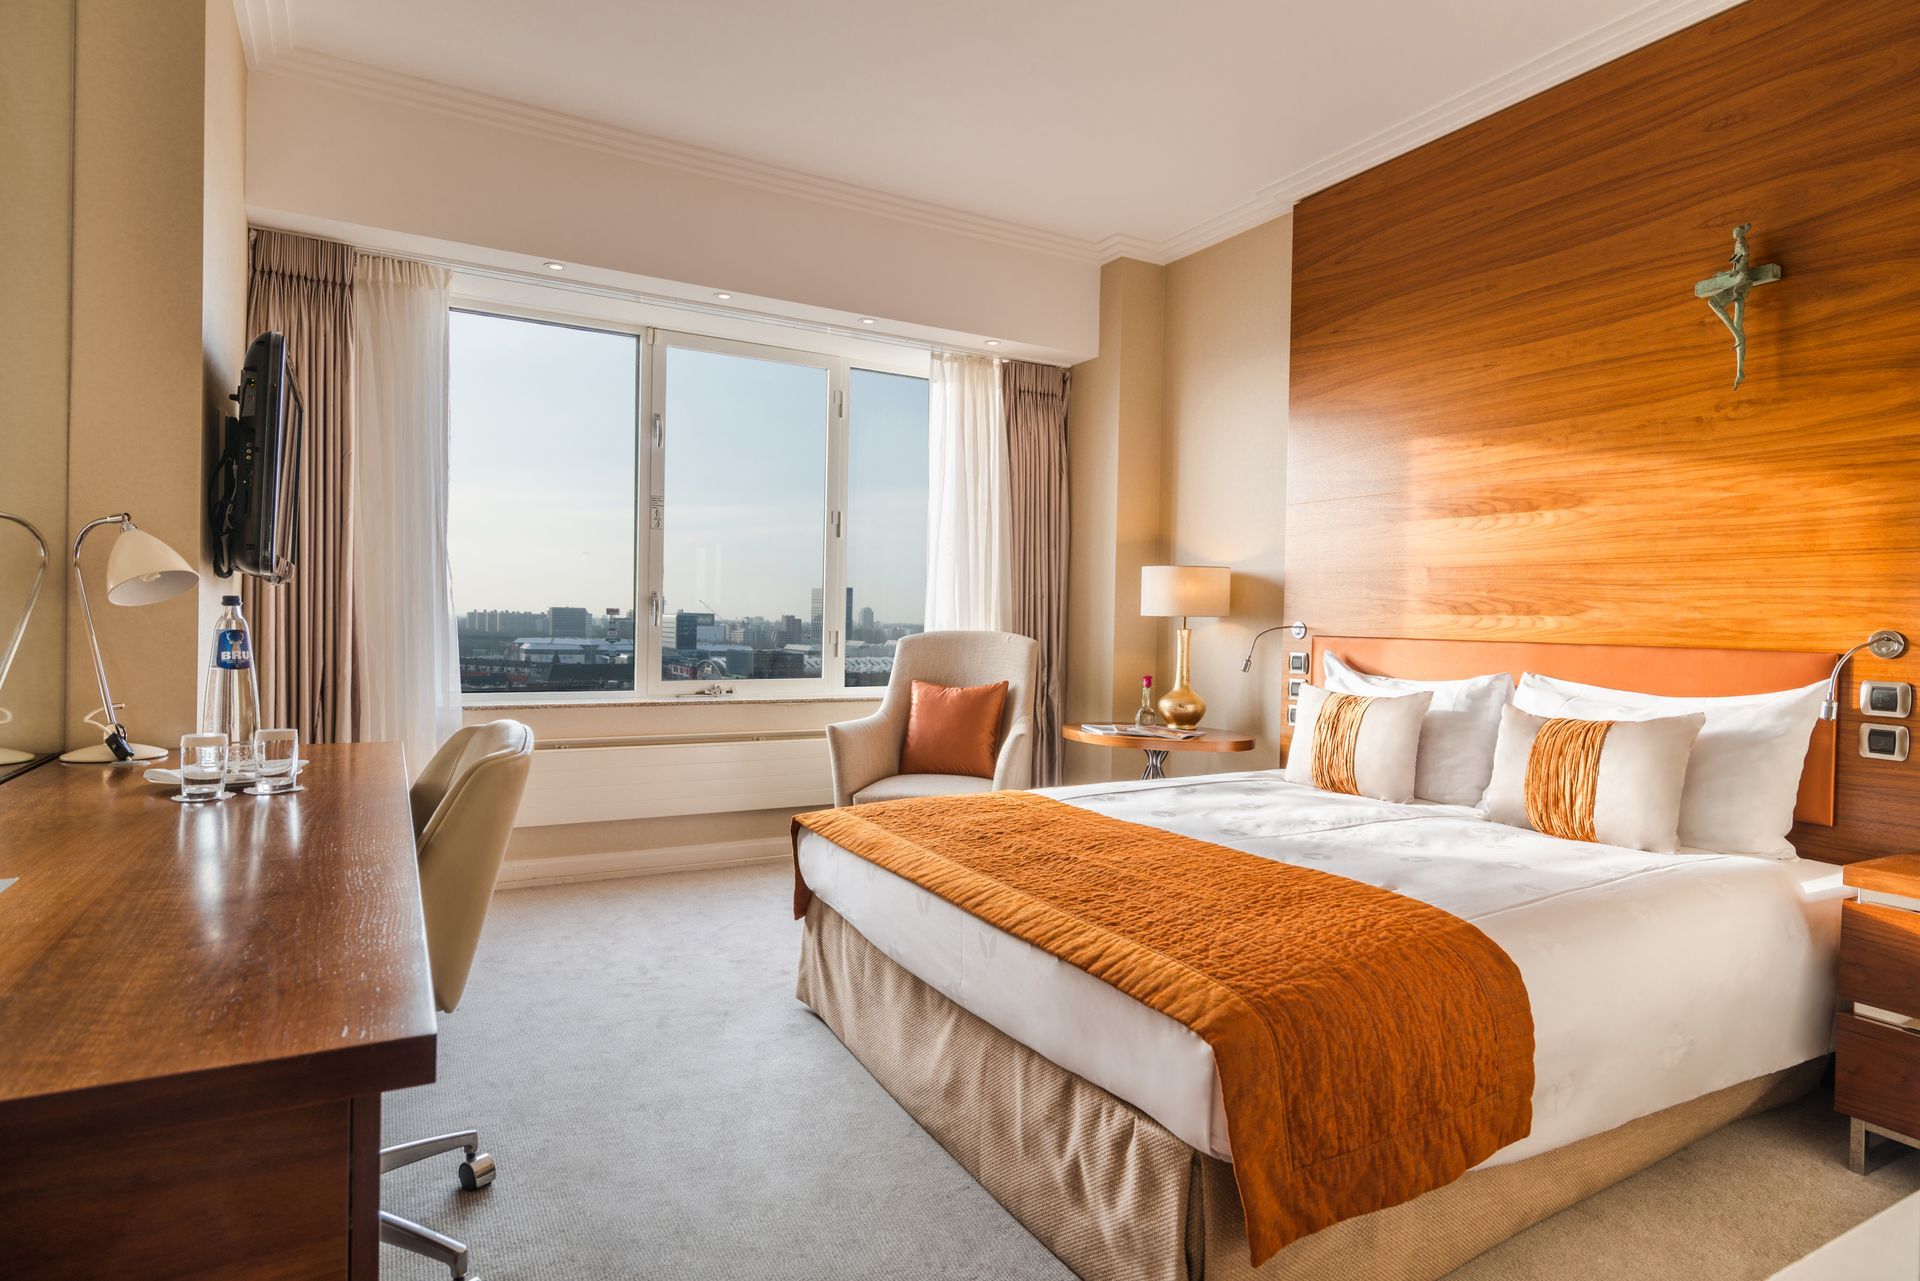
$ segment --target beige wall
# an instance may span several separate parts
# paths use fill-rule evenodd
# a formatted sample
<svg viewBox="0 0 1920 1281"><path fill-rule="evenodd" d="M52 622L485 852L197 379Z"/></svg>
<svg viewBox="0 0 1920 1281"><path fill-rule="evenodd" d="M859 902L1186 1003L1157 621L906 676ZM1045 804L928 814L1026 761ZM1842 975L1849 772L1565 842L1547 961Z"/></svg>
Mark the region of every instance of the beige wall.
<svg viewBox="0 0 1920 1281"><path fill-rule="evenodd" d="M10 751L41 754L64 746L64 653L66 485L74 13L71 0L20 0L8 6L0 46L0 279L0 493L0 509L28 520L49 544L46 575L34 615L0 697L0 747L0 764ZM31 537L12 523L0 523L0 652L12 636L39 563Z"/></svg>
<svg viewBox="0 0 1920 1281"><path fill-rule="evenodd" d="M1251 674L1239 670L1255 633L1283 621L1284 525L1292 220L1289 214L1171 264L1167 267L1163 477L1163 519L1170 563L1225 564L1233 568L1231 617L1195 621L1191 660L1193 686L1209 703L1207 723L1257 733L1259 744L1250 756L1171 756L1170 773L1275 766L1285 704L1284 647L1278 634L1262 640ZM1171 670L1172 631L1161 628L1162 671Z"/></svg>
<svg viewBox="0 0 1920 1281"><path fill-rule="evenodd" d="M234 8L228 0L204 0L206 25L203 121L202 327L203 389L202 476L219 453L222 423L235 408L229 398L238 383L250 335L245 331L248 272L248 235L245 196L247 68ZM203 521L199 655L207 653L220 595L238 590L232 580L223 581L212 576L207 528Z"/></svg>
<svg viewBox="0 0 1920 1281"><path fill-rule="evenodd" d="M1207 724L1256 732L1259 745L1250 756L1172 756L1171 773L1271 767L1276 763L1285 692L1283 648L1275 636L1263 641L1250 675L1238 670L1254 634L1282 620L1291 221L1287 215L1162 268L1121 259L1102 273L1100 356L1075 367L1069 430L1073 514L1067 717L1071 721L1130 717L1138 704L1140 675L1151 671L1158 691L1170 683L1174 649L1171 621L1138 617L1138 568L1151 563L1226 564L1234 570L1232 617L1194 622L1192 684L1209 703ZM1140 754L1074 747L1068 753L1069 782L1131 776L1140 768Z"/></svg>
<svg viewBox="0 0 1920 1281"><path fill-rule="evenodd" d="M1130 717L1138 704L1140 676L1156 670L1157 626L1139 616L1139 568L1162 559L1164 545L1161 469L1167 272L1161 267L1123 258L1106 264L1101 273L1100 356L1074 367L1068 424L1071 531L1066 717L1071 722ZM1115 753L1070 743L1066 760L1066 782L1084 782L1111 777Z"/></svg>
<svg viewBox="0 0 1920 1281"><path fill-rule="evenodd" d="M202 505L204 453L213 389L243 341L236 290L244 291L242 145L232 108L245 86L231 7L202 0L90 0L79 7L76 36L72 352L68 498L72 526L113 511L130 510L139 525L205 568ZM89 540L84 569L114 692L135 739L167 747L195 726L201 654L198 602L194 594L142 608L116 608L105 601L103 577L112 531L102 530ZM68 640L68 742L97 743L99 733L80 722L98 702L83 629L71 627Z"/></svg>
<svg viewBox="0 0 1920 1281"><path fill-rule="evenodd" d="M497 122L526 116L489 98L484 109L440 109L435 98L386 91L378 77L365 83L268 64L254 74L250 90L249 204L258 223L352 237L352 228L370 228L702 287L690 296L704 303L714 289L936 329L963 339L969 335L1031 346L1037 358L1073 360L1095 350L1098 269L1094 262L916 223L649 161L614 146Z"/></svg>

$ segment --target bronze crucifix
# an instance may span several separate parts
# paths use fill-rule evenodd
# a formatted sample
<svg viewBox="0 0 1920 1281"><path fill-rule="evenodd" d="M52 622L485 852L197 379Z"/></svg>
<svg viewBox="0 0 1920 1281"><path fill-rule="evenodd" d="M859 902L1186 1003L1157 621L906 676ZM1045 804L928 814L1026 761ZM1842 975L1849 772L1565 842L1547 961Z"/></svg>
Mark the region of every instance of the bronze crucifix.
<svg viewBox="0 0 1920 1281"><path fill-rule="evenodd" d="M1737 389L1743 380L1746 339L1744 328L1744 311L1747 295L1753 286L1780 280L1783 269L1776 263L1749 268L1747 238L1751 223L1743 223L1733 230L1735 249L1728 268L1694 286L1695 296L1704 299L1733 335L1736 358L1736 377L1733 385Z"/></svg>

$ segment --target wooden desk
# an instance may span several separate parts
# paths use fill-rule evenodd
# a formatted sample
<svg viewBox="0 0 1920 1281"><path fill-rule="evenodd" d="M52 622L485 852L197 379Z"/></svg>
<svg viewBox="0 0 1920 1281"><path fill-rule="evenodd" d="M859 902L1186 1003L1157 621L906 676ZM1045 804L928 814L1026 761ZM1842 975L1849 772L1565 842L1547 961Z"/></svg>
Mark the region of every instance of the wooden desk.
<svg viewBox="0 0 1920 1281"><path fill-rule="evenodd" d="M1158 739L1120 734L1105 734L1092 731L1078 725L1063 726L1062 733L1067 740L1095 746L1140 750L1146 752L1146 765L1141 778L1146 779L1164 778L1164 763L1167 752L1238 753L1252 750L1256 743L1252 736L1216 729L1201 729L1200 737L1188 739Z"/></svg>
<svg viewBox="0 0 1920 1281"><path fill-rule="evenodd" d="M18 879L0 894L0 1272L9 1277L377 1278L380 1092L433 1080L436 1028L402 752L394 743L311 748L302 793L268 799L238 794L219 804L181 807L134 769L48 764L0 786L0 880Z"/></svg>

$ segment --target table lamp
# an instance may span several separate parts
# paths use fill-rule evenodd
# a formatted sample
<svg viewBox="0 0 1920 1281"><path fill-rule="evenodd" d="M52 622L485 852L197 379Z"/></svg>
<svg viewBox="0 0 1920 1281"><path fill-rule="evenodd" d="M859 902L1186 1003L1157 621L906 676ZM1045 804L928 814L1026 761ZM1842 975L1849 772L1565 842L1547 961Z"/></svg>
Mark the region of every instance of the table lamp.
<svg viewBox="0 0 1920 1281"><path fill-rule="evenodd" d="M199 576L178 553L156 538L138 529L127 512L92 520L75 537L71 562L102 703L86 720L105 732L103 744L72 750L59 757L62 762L103 764L162 759L168 754L165 748L130 741L116 714L120 706L112 700L96 631L91 617L80 561L81 546L94 528L115 523L121 527L109 555L106 575L108 602L126 606L147 605L170 599L194 588Z"/></svg>
<svg viewBox="0 0 1920 1281"><path fill-rule="evenodd" d="M1226 567L1173 565L1141 567L1141 614L1148 617L1178 617L1176 671L1173 684L1156 703L1166 724L1177 729L1198 727L1206 710L1205 702L1190 686L1190 616L1225 617L1230 609L1230 569Z"/></svg>

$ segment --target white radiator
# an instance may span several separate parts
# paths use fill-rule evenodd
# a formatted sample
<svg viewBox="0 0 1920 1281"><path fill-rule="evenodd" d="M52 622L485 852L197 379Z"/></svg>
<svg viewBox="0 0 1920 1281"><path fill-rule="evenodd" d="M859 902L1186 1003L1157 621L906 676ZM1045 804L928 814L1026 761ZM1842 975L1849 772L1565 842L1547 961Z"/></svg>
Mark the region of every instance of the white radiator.
<svg viewBox="0 0 1920 1281"><path fill-rule="evenodd" d="M535 754L516 826L527 827L656 817L831 805L831 778L824 735L542 746Z"/></svg>

